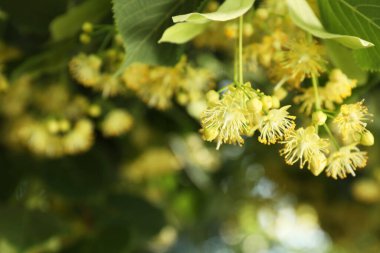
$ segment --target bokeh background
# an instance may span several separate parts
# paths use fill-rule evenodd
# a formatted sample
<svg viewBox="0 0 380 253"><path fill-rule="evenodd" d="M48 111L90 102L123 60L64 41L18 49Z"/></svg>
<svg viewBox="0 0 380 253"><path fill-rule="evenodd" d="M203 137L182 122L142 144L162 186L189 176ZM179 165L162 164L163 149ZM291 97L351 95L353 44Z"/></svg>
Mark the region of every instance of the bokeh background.
<svg viewBox="0 0 380 253"><path fill-rule="evenodd" d="M0 0L0 140L0 253L125 253L129 252L142 253L234 253L331 252L335 253L380 252L380 145L367 148L370 158L367 168L358 171L357 176L341 180L313 176L309 171L286 165L278 153L279 147L262 145L250 138L243 147L224 145L216 152L214 143L206 143L200 138L196 106L182 106L180 98L166 111L149 107L136 96L116 90L114 95L104 96L105 88L96 91L78 84L68 68L71 59L81 53L94 53L111 59L107 71L112 74L123 55L123 49L118 42L110 2L102 0L37 0L32 2L20 0ZM189 59L196 66L213 70L215 86L222 87L231 79L231 57L223 49L229 40L216 38L212 47L204 47L204 38L198 38L197 42L185 48ZM370 72L362 85L355 90L352 99L364 98L375 120L368 126L378 140L380 131L380 122L375 119L380 113L380 75ZM271 90L265 77L260 71L247 77L264 90ZM106 116L116 110L128 110L128 116L111 122L111 128L105 125ZM48 137L51 133L67 141L67 152L56 148L55 139ZM94 24L94 32L86 39L81 27L86 20ZM124 124L125 130L112 129L112 124ZM26 143L22 136L31 132L33 137ZM216 33L220 27L214 27L212 32Z"/></svg>

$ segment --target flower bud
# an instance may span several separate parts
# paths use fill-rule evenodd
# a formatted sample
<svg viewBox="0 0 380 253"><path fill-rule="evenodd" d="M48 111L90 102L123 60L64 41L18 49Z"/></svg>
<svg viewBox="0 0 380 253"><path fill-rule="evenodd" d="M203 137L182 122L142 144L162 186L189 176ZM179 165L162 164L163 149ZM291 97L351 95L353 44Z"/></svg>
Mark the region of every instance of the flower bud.
<svg viewBox="0 0 380 253"><path fill-rule="evenodd" d="M55 134L59 132L59 125L57 121L55 120L49 120L47 123L47 127L48 131L52 134Z"/></svg>
<svg viewBox="0 0 380 253"><path fill-rule="evenodd" d="M256 14L260 19L264 20L268 18L269 14L268 10L263 8L259 8L258 10L257 8Z"/></svg>
<svg viewBox="0 0 380 253"><path fill-rule="evenodd" d="M243 27L243 33L245 37L249 37L253 35L254 31L254 29L252 25L253 24L245 23Z"/></svg>
<svg viewBox="0 0 380 253"><path fill-rule="evenodd" d="M361 135L360 144L366 146L370 146L374 145L374 137L372 133L368 130L367 130Z"/></svg>
<svg viewBox="0 0 380 253"><path fill-rule="evenodd" d="M82 31L86 33L91 33L93 31L93 27L92 23L88 22L84 22L86 23L83 23L82 27Z"/></svg>
<svg viewBox="0 0 380 253"><path fill-rule="evenodd" d="M214 90L209 90L211 91L208 91L206 95L206 99L208 104L214 104L218 102L219 100L219 93Z"/></svg>
<svg viewBox="0 0 380 253"><path fill-rule="evenodd" d="M207 141L211 141L215 139L218 136L219 132L217 129L218 128L206 128L205 130L204 128L202 135L203 135L203 139Z"/></svg>
<svg viewBox="0 0 380 253"><path fill-rule="evenodd" d="M71 126L70 122L66 119L62 120L58 122L59 126L61 132L67 132L71 127Z"/></svg>
<svg viewBox="0 0 380 253"><path fill-rule="evenodd" d="M82 44L86 45L90 43L91 42L91 38L88 34L84 33L81 34L79 39Z"/></svg>
<svg viewBox="0 0 380 253"><path fill-rule="evenodd" d="M312 114L312 120L313 124L320 126L324 124L325 124L325 123L327 119L327 115L321 111L317 111Z"/></svg>
<svg viewBox="0 0 380 253"><path fill-rule="evenodd" d="M311 166L310 169L313 174L313 175L317 176L323 171L327 164L327 160L325 156L326 155L324 155L320 153L316 153L316 156L314 156L311 162Z"/></svg>
<svg viewBox="0 0 380 253"><path fill-rule="evenodd" d="M270 96L264 96L261 100L263 105L263 109L266 110L268 110L272 108L273 103L272 102L272 97Z"/></svg>
<svg viewBox="0 0 380 253"><path fill-rule="evenodd" d="M263 103L257 98L256 98L249 100L247 103L247 105L248 109L252 110L254 113L258 113L262 111L263 105Z"/></svg>
<svg viewBox="0 0 380 253"><path fill-rule="evenodd" d="M273 96L272 97L272 108L279 108L280 106L280 101L277 97Z"/></svg>
<svg viewBox="0 0 380 253"><path fill-rule="evenodd" d="M99 105L94 104L90 106L88 110L88 113L90 116L95 118L100 116L101 112L101 109Z"/></svg>
<svg viewBox="0 0 380 253"><path fill-rule="evenodd" d="M280 101L284 99L287 95L288 94L287 90L286 90L283 88L279 88L275 90L273 96L277 97Z"/></svg>

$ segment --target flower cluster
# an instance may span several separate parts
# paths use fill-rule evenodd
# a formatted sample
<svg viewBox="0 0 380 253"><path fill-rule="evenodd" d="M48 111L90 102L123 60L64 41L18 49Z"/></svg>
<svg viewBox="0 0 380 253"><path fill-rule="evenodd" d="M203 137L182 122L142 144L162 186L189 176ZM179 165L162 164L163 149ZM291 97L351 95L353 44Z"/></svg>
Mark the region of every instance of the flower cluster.
<svg viewBox="0 0 380 253"><path fill-rule="evenodd" d="M122 75L122 79L128 89L133 91L149 106L162 110L169 109L172 105L172 100L174 96L178 103L187 106L189 110L192 110L194 116L198 117L200 112L199 111L205 108L205 93L214 86L214 76L207 70L199 68L195 68L188 64L186 58L182 57L175 67L167 67L159 66L155 67L144 64L134 64L127 68Z"/></svg>
<svg viewBox="0 0 380 253"><path fill-rule="evenodd" d="M345 104L346 99L351 96L353 90L357 85L357 81L338 68L333 68L323 45L309 34L295 26L289 16L285 1L278 1L266 0L252 16L255 29L250 37L244 39L249 43L244 49L245 70L260 74L264 70L268 80L276 84L273 90L273 96L268 96L252 88L250 84L232 84L220 93L213 91L208 93L208 106L201 116L201 132L205 141L216 141L218 150L222 143L243 145L246 137L253 136L255 131L259 131L258 138L259 142L266 144L280 143L284 146L280 151L280 155L284 157L286 163L292 165L298 163L301 169L305 167L315 175L319 175L324 171L326 175L335 179L344 178L349 174L355 176L356 169L365 167L368 157L366 152L360 150L360 145L369 146L374 145L374 136L366 127L372 117L363 101L351 104ZM295 127L294 116L289 115L289 105L280 107L280 101L293 94L293 102L299 106L299 112L305 115L299 123L304 126ZM231 30L231 25L226 23L225 27ZM326 83L318 83L328 77Z"/></svg>
<svg viewBox="0 0 380 253"><path fill-rule="evenodd" d="M258 90L254 90L249 82L243 85L229 85L226 92L221 95L214 91L208 92L208 106L201 116L201 123L202 127L201 132L205 141L217 141L217 150L222 143L235 144L243 145L244 141L244 136L252 136L257 129L260 133L258 140L265 144L273 144L283 139L287 132L295 127L294 116L289 115L288 110L289 106L280 107L279 100L275 97L266 96Z"/></svg>

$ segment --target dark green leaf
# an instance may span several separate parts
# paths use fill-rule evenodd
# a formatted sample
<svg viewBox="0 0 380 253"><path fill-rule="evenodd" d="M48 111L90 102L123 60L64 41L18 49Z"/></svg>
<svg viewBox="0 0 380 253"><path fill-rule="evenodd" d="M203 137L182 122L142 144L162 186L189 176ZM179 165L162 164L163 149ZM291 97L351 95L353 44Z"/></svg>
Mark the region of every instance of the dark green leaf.
<svg viewBox="0 0 380 253"><path fill-rule="evenodd" d="M353 55L353 51L348 49L337 43L332 41L326 41L324 42L326 49L327 53L332 62L336 67L341 69L349 78L357 80L359 85L367 82L368 76L368 72L362 70L355 60Z"/></svg>
<svg viewBox="0 0 380 253"><path fill-rule="evenodd" d="M113 3L114 16L117 27L123 38L127 54L122 68L123 68L134 62L141 62L154 65L159 64L170 65L176 63L178 59L176 55L176 45L164 44L156 44L163 32L172 22L171 17L179 12L183 12L187 9L194 10L201 1L171 0L114 0Z"/></svg>
<svg viewBox="0 0 380 253"><path fill-rule="evenodd" d="M19 207L0 207L0 239L3 238L16 247L21 250L40 243L61 232L62 232L62 224L56 217L44 212L27 210Z"/></svg>
<svg viewBox="0 0 380 253"><path fill-rule="evenodd" d="M35 0L31 1L19 0L4 0L0 2L0 9L2 9L9 14L9 18L11 23L22 33L34 33L43 35L48 34L48 28L50 21L54 19L58 15L64 12L67 4L67 0Z"/></svg>
<svg viewBox="0 0 380 253"><path fill-rule="evenodd" d="M71 8L64 14L55 18L50 25L50 29L52 37L54 41L60 40L71 37L80 31L83 23L87 21L90 22L96 22L98 21L111 11L111 5L109 0L98 0L96 1L88 0L81 4Z"/></svg>
<svg viewBox="0 0 380 253"><path fill-rule="evenodd" d="M373 43L376 47L356 50L354 52L355 57L361 67L366 70L380 71L380 1L376 0L318 0L322 21L325 27L329 32L357 36Z"/></svg>

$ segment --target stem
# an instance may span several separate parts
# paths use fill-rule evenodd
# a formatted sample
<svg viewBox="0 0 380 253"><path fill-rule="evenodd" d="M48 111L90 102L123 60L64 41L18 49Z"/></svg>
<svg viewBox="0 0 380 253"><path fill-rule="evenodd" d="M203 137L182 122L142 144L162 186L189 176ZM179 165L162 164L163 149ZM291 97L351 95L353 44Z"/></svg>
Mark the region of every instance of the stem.
<svg viewBox="0 0 380 253"><path fill-rule="evenodd" d="M243 84L244 77L243 76L243 15L239 17L239 80L240 84Z"/></svg>
<svg viewBox="0 0 380 253"><path fill-rule="evenodd" d="M312 82L314 91L315 99L315 108L316 110L314 111L318 111L321 110L321 106L320 101L318 89L318 80L315 75L312 75ZM316 132L318 135L318 125L316 125Z"/></svg>
<svg viewBox="0 0 380 253"><path fill-rule="evenodd" d="M339 150L340 146L332 133L327 124L324 124L323 126L329 136L333 143L336 149Z"/></svg>
<svg viewBox="0 0 380 253"><path fill-rule="evenodd" d="M239 46L239 42L237 38L235 38L235 47L234 64L234 81L237 85L239 81L238 79L239 67L239 48L238 50Z"/></svg>
<svg viewBox="0 0 380 253"><path fill-rule="evenodd" d="M314 74L312 77L312 82L314 90L315 98L316 102L315 100L315 105L316 111L317 111L321 110L321 106L319 94L318 89L318 80Z"/></svg>

